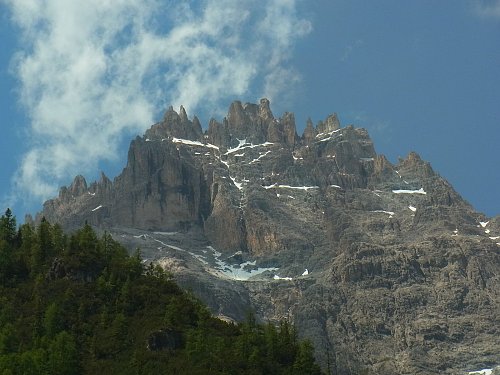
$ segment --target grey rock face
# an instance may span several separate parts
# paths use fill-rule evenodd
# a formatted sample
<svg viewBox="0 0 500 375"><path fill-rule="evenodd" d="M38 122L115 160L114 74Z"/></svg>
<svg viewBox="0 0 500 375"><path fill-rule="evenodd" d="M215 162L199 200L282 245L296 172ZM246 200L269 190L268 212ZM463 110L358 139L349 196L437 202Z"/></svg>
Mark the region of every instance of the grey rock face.
<svg viewBox="0 0 500 375"><path fill-rule="evenodd" d="M394 165L376 151L367 131L353 126L341 127L335 113L314 126L309 120L302 137L297 136L294 116L290 112L275 118L266 99L258 104L234 102L222 122L211 120L204 134L196 117L191 122L182 107L179 114L169 108L162 121L131 142L126 168L112 181L102 174L100 181L89 184L80 176L56 198L45 203L42 215L71 229L87 221L101 230L105 229L132 249L140 247L147 261L154 261L173 272L181 285L189 288L207 303L215 314L239 320L252 308L262 320L290 319L297 325L300 335L313 341L318 359L333 374L455 374L500 364L500 218L489 219L474 210L430 165L413 152ZM55 278L60 273L57 267L52 270Z"/></svg>

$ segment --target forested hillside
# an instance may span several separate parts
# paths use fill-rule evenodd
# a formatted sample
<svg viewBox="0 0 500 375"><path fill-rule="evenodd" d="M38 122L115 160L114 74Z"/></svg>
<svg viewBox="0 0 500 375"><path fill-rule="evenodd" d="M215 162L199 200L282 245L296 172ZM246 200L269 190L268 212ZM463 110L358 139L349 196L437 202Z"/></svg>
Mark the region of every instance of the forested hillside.
<svg viewBox="0 0 500 375"><path fill-rule="evenodd" d="M298 341L294 327L284 321L278 326L257 324L250 313L246 322L237 325L214 318L200 302L177 286L170 275L158 267L142 265L139 249L133 257L107 233L99 237L88 224L69 236L60 227L44 220L36 227L26 224L17 228L15 216L8 209L0 220L0 374L255 374L320 374L320 369L314 362L311 343Z"/></svg>

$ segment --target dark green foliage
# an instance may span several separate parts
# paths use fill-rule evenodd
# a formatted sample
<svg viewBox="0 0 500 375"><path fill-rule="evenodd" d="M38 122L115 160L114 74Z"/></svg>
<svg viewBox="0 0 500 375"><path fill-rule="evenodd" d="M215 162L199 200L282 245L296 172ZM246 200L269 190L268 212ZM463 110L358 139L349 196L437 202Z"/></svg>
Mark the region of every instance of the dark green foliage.
<svg viewBox="0 0 500 375"><path fill-rule="evenodd" d="M132 256L106 232L100 239L88 224L71 236L66 236L60 227L42 220L37 229L25 224L17 231L15 219L9 209L0 219L0 374L190 374L320 374L319 368L314 362L312 345L298 341L294 327L283 321L279 326L257 324L252 314L240 325L229 324L211 316L207 308L191 295L181 290L174 282L171 275L157 266L143 267L139 250Z"/></svg>

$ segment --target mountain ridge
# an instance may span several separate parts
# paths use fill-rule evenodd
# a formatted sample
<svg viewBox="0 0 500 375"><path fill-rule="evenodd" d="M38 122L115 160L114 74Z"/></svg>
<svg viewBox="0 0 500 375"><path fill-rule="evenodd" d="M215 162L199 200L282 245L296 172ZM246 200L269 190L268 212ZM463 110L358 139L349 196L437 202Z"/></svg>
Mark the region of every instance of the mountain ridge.
<svg viewBox="0 0 500 375"><path fill-rule="evenodd" d="M161 121L131 142L126 167L112 182L103 173L100 180L89 185L80 175L54 199L46 202L37 220L44 216L70 230L85 221L112 234L130 248L141 246L148 261L154 261L173 271L181 284L192 289L216 312L234 319L242 319L243 305L255 309L261 319L273 321L288 317L294 321L301 335L313 339L319 361L340 374L351 374L366 369L374 373L453 373L468 366L499 363L500 344L496 338L500 300L497 290L500 278L500 218L489 219L474 209L414 151L394 165L382 154L377 154L367 131L350 125L342 128L335 113L315 125L309 120L301 137L297 134L294 115L287 112L279 118L274 118L268 99L262 99L259 104L233 102L221 123L212 118L205 133L196 115L191 121L182 106L178 113L169 107ZM491 349L486 346L467 350L472 342L487 342ZM461 355L451 352L451 345L457 346ZM446 314L444 305L452 310Z"/></svg>

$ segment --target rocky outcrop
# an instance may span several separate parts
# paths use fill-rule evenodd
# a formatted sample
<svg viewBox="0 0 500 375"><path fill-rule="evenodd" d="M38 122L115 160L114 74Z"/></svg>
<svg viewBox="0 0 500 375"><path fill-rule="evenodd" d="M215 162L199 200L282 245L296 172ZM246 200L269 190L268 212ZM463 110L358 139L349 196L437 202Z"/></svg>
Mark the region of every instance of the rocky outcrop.
<svg viewBox="0 0 500 375"><path fill-rule="evenodd" d="M185 110L181 105L179 114L170 107L166 112L163 119L160 123L154 125L146 132L145 137L150 140L168 138L179 138L193 140L200 140L202 137L202 130L201 125L197 117L194 117L193 121L189 121Z"/></svg>
<svg viewBox="0 0 500 375"><path fill-rule="evenodd" d="M476 212L430 165L414 152L395 164L376 152L367 130L351 126L341 127L336 113L316 125L309 119L301 138L297 134L293 113L274 117L268 100L264 99L258 104L234 102L222 122L211 119L204 133L197 118L190 120L182 107L177 114L171 107L161 121L131 142L126 168L112 181L102 174L100 180L89 185L80 175L54 199L46 202L38 220L43 216L70 229L86 221L109 233L132 249L139 247L147 261L153 261L170 270L181 284L203 299L215 314L241 321L250 308L264 321L293 320L301 336L313 340L319 361L333 374L455 374L500 364L500 317L500 220ZM54 263L49 277L59 278L64 274L62 266ZM152 347L162 348L162 335L152 339Z"/></svg>

